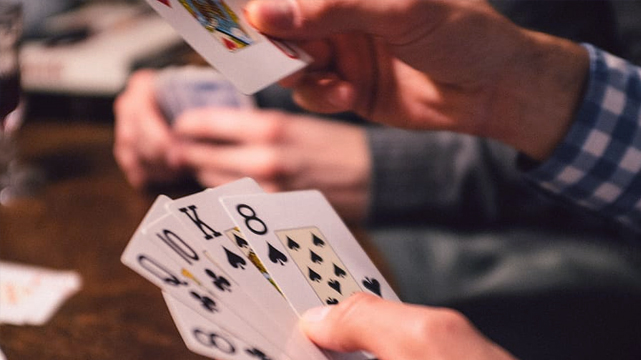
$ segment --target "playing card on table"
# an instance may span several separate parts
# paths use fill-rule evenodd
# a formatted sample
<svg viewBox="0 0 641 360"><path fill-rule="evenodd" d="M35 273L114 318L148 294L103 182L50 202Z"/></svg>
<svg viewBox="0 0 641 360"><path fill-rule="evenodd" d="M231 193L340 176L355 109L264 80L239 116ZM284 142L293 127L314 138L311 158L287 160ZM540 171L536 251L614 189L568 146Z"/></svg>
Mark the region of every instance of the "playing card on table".
<svg viewBox="0 0 641 360"><path fill-rule="evenodd" d="M248 0L146 0L158 13L166 19L199 54L226 77L243 93L252 94L305 67L311 60L308 55L292 45L267 38L251 27L246 21L242 9Z"/></svg>
<svg viewBox="0 0 641 360"><path fill-rule="evenodd" d="M7 262L0 262L0 323L40 325L46 323L65 300L79 290L82 282L80 276L75 271L63 271Z"/></svg>

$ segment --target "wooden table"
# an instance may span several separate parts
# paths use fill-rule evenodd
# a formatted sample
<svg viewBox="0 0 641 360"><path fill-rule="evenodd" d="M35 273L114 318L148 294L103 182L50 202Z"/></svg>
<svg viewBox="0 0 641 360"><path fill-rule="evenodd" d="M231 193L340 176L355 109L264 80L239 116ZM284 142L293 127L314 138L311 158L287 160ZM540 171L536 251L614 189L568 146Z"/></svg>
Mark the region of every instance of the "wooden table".
<svg viewBox="0 0 641 360"><path fill-rule="evenodd" d="M174 326L159 290L120 262L120 255L153 199L130 188L118 168L112 156L113 126L107 123L41 121L26 123L20 134L24 157L44 171L48 179L45 185L35 197L18 202L8 207L0 207L0 260L11 261L63 270L75 270L82 276L83 288L65 303L48 323L42 326L26 326L0 325L0 347L9 360L45 359L204 359L186 349Z"/></svg>

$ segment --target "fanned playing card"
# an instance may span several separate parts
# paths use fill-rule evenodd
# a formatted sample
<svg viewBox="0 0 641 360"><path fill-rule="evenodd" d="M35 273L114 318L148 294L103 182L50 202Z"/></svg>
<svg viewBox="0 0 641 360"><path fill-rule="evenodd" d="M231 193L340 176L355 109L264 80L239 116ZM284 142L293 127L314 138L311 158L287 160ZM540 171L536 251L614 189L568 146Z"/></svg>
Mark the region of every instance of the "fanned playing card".
<svg viewBox="0 0 641 360"><path fill-rule="evenodd" d="M399 300L395 293L361 247L343 222L320 192L313 190L273 194L251 194L225 197L221 199L228 212L264 264L270 274L295 310L300 314L314 306L336 304L357 291L366 291L390 300Z"/></svg>
<svg viewBox="0 0 641 360"><path fill-rule="evenodd" d="M309 56L293 45L268 38L255 30L244 19L243 8L248 0L146 0L159 14L165 18L186 41L193 48L210 64L231 81L243 93L252 94L305 67L311 60Z"/></svg>
<svg viewBox="0 0 641 360"><path fill-rule="evenodd" d="M354 360L372 357L363 353L336 353L320 349L304 336L298 325L298 316L311 307L337 304L357 292L365 291L393 301L398 298L328 202L318 191L302 191L273 194L265 194L254 180L247 178L175 200L162 196L158 197L133 235L122 256L122 262L162 289L167 306L188 349L201 355L222 360L293 360L301 358L316 360Z"/></svg>

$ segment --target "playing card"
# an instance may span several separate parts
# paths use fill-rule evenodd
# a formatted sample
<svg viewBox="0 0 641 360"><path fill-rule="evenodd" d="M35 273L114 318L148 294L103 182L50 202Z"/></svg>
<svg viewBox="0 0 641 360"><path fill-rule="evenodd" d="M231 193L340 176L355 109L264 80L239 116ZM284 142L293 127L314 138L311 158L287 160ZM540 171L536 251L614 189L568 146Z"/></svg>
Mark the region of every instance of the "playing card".
<svg viewBox="0 0 641 360"><path fill-rule="evenodd" d="M263 191L256 182L248 177L240 180L179 199L167 204L168 211L175 215L189 229L193 239L200 239L192 243L195 248L223 269L236 283L242 283L248 294L259 302L259 306L268 311L272 317L280 319L284 328L289 328L297 322L297 315L291 309L251 247L244 238L244 236L229 217L219 201L219 197L226 195L259 193Z"/></svg>
<svg viewBox="0 0 641 360"><path fill-rule="evenodd" d="M311 60L309 56L292 45L269 39L252 28L246 21L242 9L248 0L146 0L150 5L173 26L190 45L206 60L226 77L243 93L252 94L306 66Z"/></svg>
<svg viewBox="0 0 641 360"><path fill-rule="evenodd" d="M123 263L172 296L193 310L202 318L215 324L236 337L241 337L249 343L263 344L270 343L275 347L279 345L259 333L246 321L240 318L223 303L213 296L189 270L181 266L159 249L141 232L136 232L126 248L121 259ZM280 347L285 351L292 351L291 347L286 349Z"/></svg>
<svg viewBox="0 0 641 360"><path fill-rule="evenodd" d="M71 271L63 271L7 262L0 262L0 323L42 325L50 319L62 303L80 289L82 281L78 273Z"/></svg>
<svg viewBox="0 0 641 360"><path fill-rule="evenodd" d="M264 285L265 293L256 293L257 289L248 286L240 287L238 283L232 281L228 274L216 264L193 247L194 238L189 236L185 226L175 217L171 214L167 214L143 230L148 239L162 250L174 261L182 266L189 274L190 279L203 288L207 289L210 296L228 309L254 329L275 344L289 344L289 351L297 350L299 354L306 353L308 358L322 359L326 357L306 338L299 332L296 316L282 297L276 298L271 307L263 305L263 296L270 294L279 296L277 291L264 279L257 284ZM261 297L254 300L247 294L253 292Z"/></svg>
<svg viewBox="0 0 641 360"><path fill-rule="evenodd" d="M248 343L245 339L234 336L215 324L208 321L190 308L174 298L168 293L164 291L162 293L171 315L188 349L195 353L214 359L223 360L291 360L286 354L269 343Z"/></svg>
<svg viewBox="0 0 641 360"><path fill-rule="evenodd" d="M121 258L122 262L154 284L170 294L203 317L236 337L240 337L249 343L259 344L270 343L293 358L302 357L319 360L328 358L305 337L297 326L288 328L285 332L246 298L214 263L201 263L199 255L189 245L185 239L184 228L173 215L166 212L165 205L172 201L166 197L158 197L132 237Z"/></svg>
<svg viewBox="0 0 641 360"><path fill-rule="evenodd" d="M254 108L255 104L253 97L239 92L232 83L211 67L184 66L180 67L171 67L161 70L155 78L154 89L156 100L167 121L171 124L186 110L205 107L216 106L239 108Z"/></svg>
<svg viewBox="0 0 641 360"><path fill-rule="evenodd" d="M293 307L300 314L314 306L335 304L357 291L369 292L390 300L398 301L398 297L321 193L316 190L271 194L254 194L223 197L221 200L224 206L264 264L268 271Z"/></svg>

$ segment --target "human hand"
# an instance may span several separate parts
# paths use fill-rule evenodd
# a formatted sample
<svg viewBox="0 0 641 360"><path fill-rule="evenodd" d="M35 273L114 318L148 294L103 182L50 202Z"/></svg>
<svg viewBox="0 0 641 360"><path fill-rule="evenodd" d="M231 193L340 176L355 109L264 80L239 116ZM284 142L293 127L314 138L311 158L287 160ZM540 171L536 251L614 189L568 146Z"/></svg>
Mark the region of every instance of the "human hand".
<svg viewBox="0 0 641 360"><path fill-rule="evenodd" d="M203 186L214 187L245 176L253 177L267 192L307 189L312 188L321 190L345 221L358 222L364 218L368 203L371 165L365 131L358 126L273 110L254 110L211 107L187 111L177 119L173 128L176 141L169 156L173 168L188 168Z"/></svg>
<svg viewBox="0 0 641 360"><path fill-rule="evenodd" d="M453 310L405 304L387 301L372 295L357 293L338 305L311 309L302 316L301 327L308 337L320 347L341 352L364 351L373 354L380 360L457 360L461 359L478 360L516 360L509 353L485 337L461 314Z"/></svg>
<svg viewBox="0 0 641 360"><path fill-rule="evenodd" d="M130 183L137 188L141 188L151 183L174 181L182 176L183 171L176 167L171 166L168 161L168 151L174 145L174 140L167 122L161 113L155 99L154 80L157 72L151 70L141 70L132 75L125 90L118 96L114 104L115 124L114 157Z"/></svg>
<svg viewBox="0 0 641 360"><path fill-rule="evenodd" d="M284 83L296 89L294 95L299 104L313 111L329 112L352 110L371 120L405 128L426 129L442 129L495 138L539 159L546 157L565 134L580 97L588 66L587 53L577 44L519 28L496 12L484 1L436 0L255 0L247 4L246 13L250 22L262 32L277 38L296 41L315 58L315 63L302 72L291 77Z"/></svg>

